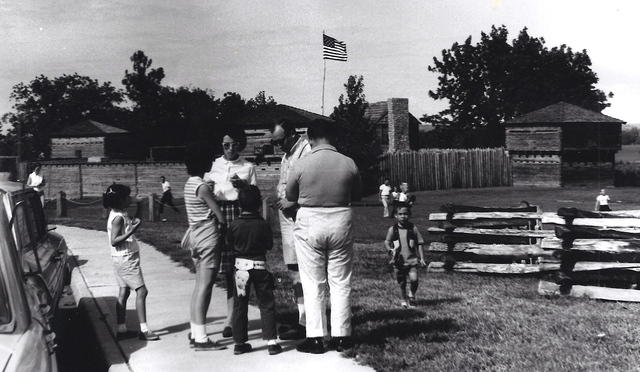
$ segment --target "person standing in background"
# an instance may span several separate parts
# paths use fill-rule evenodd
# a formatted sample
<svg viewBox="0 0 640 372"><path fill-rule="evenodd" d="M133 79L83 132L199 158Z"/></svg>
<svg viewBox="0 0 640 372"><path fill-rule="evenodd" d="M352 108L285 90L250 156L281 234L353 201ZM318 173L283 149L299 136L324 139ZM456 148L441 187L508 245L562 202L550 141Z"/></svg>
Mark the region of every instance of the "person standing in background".
<svg viewBox="0 0 640 372"><path fill-rule="evenodd" d="M387 177L379 188L380 194L380 199L383 206L383 217L390 217L390 204L393 203L392 198L391 191L392 193L392 188L390 185L390 181Z"/></svg>
<svg viewBox="0 0 640 372"><path fill-rule="evenodd" d="M29 174L27 181L27 186L32 188L40 194L41 203L42 203L43 207L45 202L44 196L44 192L43 188L46 183L44 178L41 173L42 169L40 164L36 164L31 174Z"/></svg>
<svg viewBox="0 0 640 372"><path fill-rule="evenodd" d="M606 190L601 188L600 193L596 198L595 209L595 211L611 211L611 209L609 205L610 199L610 197L606 194Z"/></svg>
<svg viewBox="0 0 640 372"><path fill-rule="evenodd" d="M158 211L161 216L164 211L164 206L165 204L169 206L177 213L179 212L178 208L173 204L173 198L171 190L171 186L168 180L164 176L160 176L161 180L162 194ZM166 218L162 218L161 221L166 223L167 219Z"/></svg>

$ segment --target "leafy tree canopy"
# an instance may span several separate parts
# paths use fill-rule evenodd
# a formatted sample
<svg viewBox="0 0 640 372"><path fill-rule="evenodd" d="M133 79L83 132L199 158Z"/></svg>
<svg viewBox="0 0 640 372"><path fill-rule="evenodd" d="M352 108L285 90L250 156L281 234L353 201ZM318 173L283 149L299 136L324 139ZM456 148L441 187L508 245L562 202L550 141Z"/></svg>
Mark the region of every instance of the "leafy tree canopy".
<svg viewBox="0 0 640 372"><path fill-rule="evenodd" d="M43 75L38 76L30 82L16 84L12 89L10 97L14 103L13 107L14 111L6 114L2 117L2 124L12 126L7 137L13 137L17 135L19 124L23 142L22 155L27 159L36 159L41 152L47 157L50 153L50 141L51 135L66 126L73 125L89 117L95 120L108 122L117 125L126 120L126 111L118 105L124 101L123 93L114 87L108 82L102 83L89 77L74 74L64 75L51 79Z"/></svg>
<svg viewBox="0 0 640 372"><path fill-rule="evenodd" d="M84 119L92 119L129 130L135 138L134 157L145 157L150 146L183 146L186 142L196 139L219 143L216 137L220 127L247 110L276 104L275 100L262 91L247 101L237 93L226 92L221 99L214 96L213 91L194 87L172 87L161 84L165 76L163 67L154 67L151 59L142 51L137 51L131 56L132 70L125 70L122 82L124 90L117 89L108 82L103 83L89 77L75 74L51 78L41 75L30 82L16 84L12 89L10 97L14 103L12 112L4 114L0 119L3 125L14 128L5 135L0 135L0 151L15 154L18 142L22 144L21 155L30 160L38 158L41 153L49 158L51 135L67 126L73 125ZM18 127L22 141L18 141Z"/></svg>
<svg viewBox="0 0 640 372"><path fill-rule="evenodd" d="M338 123L340 129L339 136L336 141L336 146L339 151L353 159L360 170L365 185L374 184L375 170L377 163L377 157L381 152L380 145L376 133L376 126L364 115L368 105L364 92L364 84L362 76L351 75L344 86L347 94L341 94L335 107L330 117Z"/></svg>
<svg viewBox="0 0 640 372"><path fill-rule="evenodd" d="M480 41L473 45L471 35L461 44L456 42L448 49L443 50L440 60L434 56L433 63L427 68L438 75L438 88L429 92L429 96L436 100L448 100L448 108L436 114L423 116L422 121L441 128L432 134L444 133L448 129L448 136L453 136L454 146L476 141L476 145L502 145L504 136L501 123L514 117L562 101L570 103L599 112L609 105L607 97L612 98L612 93L607 94L596 88L598 77L591 67L591 61L586 50L576 52L564 44L558 47L547 48L544 38L531 37L525 27L516 38L509 42L506 26L493 27L489 33L481 33Z"/></svg>

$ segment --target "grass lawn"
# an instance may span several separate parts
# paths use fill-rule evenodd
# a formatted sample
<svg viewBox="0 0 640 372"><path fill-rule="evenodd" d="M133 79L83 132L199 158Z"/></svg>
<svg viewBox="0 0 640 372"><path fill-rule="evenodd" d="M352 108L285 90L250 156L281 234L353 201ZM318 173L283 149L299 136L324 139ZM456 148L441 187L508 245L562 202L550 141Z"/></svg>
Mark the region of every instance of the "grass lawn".
<svg viewBox="0 0 640 372"><path fill-rule="evenodd" d="M416 309L399 309L399 291L385 262L387 258L381 243L391 220L382 218L382 207L355 207L355 233L358 242L355 247L355 270L353 287L354 331L358 346L347 355L380 371L523 370L636 370L640 364L640 323L636 324L635 314L640 311L640 304L628 304L566 298L543 298L536 294L538 279L533 277L505 277L464 274L427 274L423 269L418 293L419 305ZM483 206L517 205L522 199L541 206L544 211L554 211L561 206L592 209L598 189L566 189L490 188L418 192L413 220L426 236L427 214L438 210L439 205L450 202ZM136 235L189 268L191 263L186 254L179 249L179 242L186 228L186 216L169 211L165 213L170 222L144 223ZM295 306L280 251L275 249L268 257L270 268L279 281L276 292L280 321L292 321L295 317ZM69 209L69 218L57 219L50 217L50 222L95 229L106 230L99 206ZM609 190L613 209L640 209L640 188L618 188ZM51 217L55 211L51 206L47 212Z"/></svg>
<svg viewBox="0 0 640 372"><path fill-rule="evenodd" d="M615 155L615 162L640 162L640 145L635 144L633 145L623 145L620 152L619 150Z"/></svg>

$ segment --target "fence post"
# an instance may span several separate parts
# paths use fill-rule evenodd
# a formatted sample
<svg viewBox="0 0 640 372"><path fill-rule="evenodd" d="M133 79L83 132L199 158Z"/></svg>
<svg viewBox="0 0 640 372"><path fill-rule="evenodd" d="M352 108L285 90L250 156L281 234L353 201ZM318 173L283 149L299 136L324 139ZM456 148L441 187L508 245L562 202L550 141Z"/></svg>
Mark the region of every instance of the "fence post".
<svg viewBox="0 0 640 372"><path fill-rule="evenodd" d="M152 193L148 195L148 209L149 221L152 222L156 222L158 218L158 210L155 203L156 195L155 193Z"/></svg>
<svg viewBox="0 0 640 372"><path fill-rule="evenodd" d="M57 196L56 201L56 216L59 217L67 217L67 212L66 195L64 191L60 191Z"/></svg>

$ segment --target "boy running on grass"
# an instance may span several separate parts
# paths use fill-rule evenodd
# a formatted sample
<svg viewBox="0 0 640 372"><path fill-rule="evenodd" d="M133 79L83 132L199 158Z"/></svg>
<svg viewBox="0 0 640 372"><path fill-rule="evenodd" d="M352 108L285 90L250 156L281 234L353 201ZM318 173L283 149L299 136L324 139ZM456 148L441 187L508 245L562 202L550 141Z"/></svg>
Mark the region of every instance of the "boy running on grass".
<svg viewBox="0 0 640 372"><path fill-rule="evenodd" d="M399 204L395 211L395 215L397 223L390 227L387 233L385 241L385 246L392 257L390 264L394 265L394 270L401 292L402 299L401 306L406 308L409 307L415 307L415 297L418 286L418 272L417 265L426 266L423 250L424 240L416 226L409 221L411 214L411 210L409 206L405 204ZM406 291L407 281L407 276L410 283L410 290L408 296Z"/></svg>

